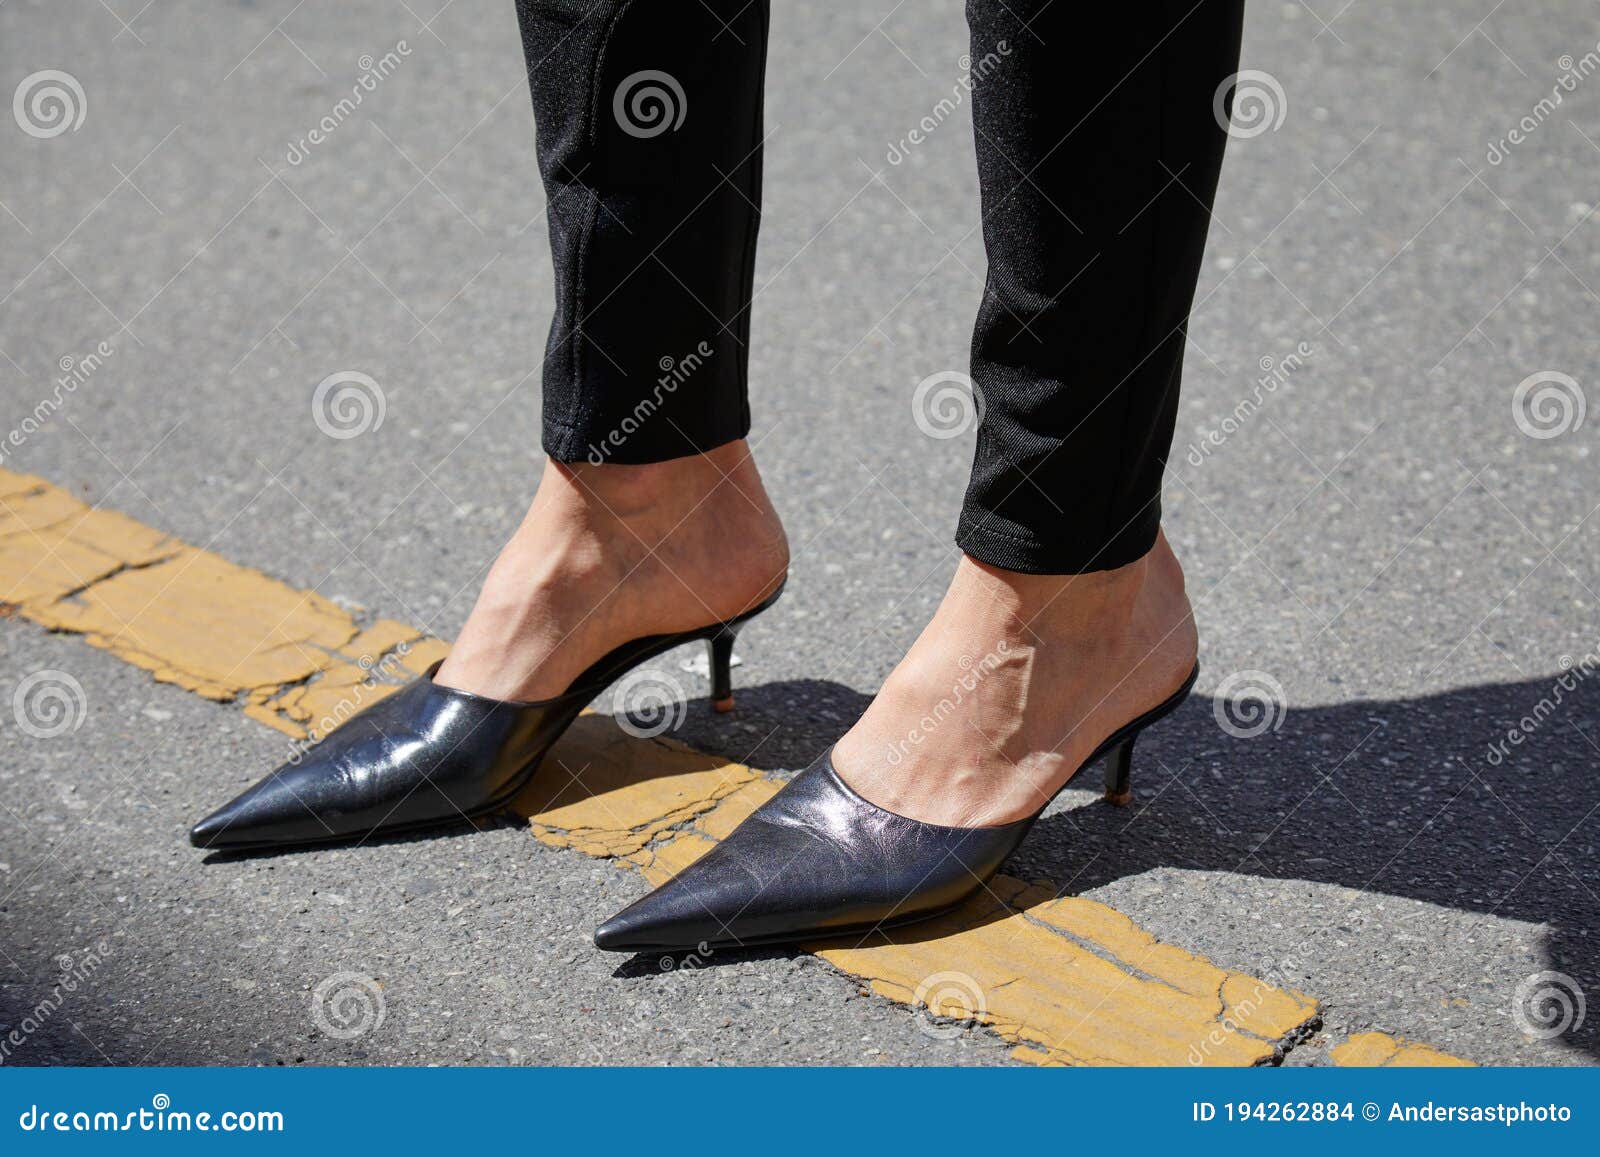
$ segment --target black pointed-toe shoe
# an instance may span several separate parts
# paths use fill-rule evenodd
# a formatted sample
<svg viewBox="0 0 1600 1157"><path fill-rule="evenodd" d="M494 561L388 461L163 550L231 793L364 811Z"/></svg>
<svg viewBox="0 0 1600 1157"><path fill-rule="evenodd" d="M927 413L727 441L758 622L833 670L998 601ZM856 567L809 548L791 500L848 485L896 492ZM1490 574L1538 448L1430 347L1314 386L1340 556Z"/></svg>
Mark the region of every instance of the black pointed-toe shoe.
<svg viewBox="0 0 1600 1157"><path fill-rule="evenodd" d="M737 619L693 631L643 637L613 650L578 677L563 696L536 702L502 701L439 685L432 680L439 663L417 680L352 717L298 761L284 766L194 826L189 836L194 846L217 851L255 850L348 840L380 833L401 833L479 817L501 810L529 782L543 757L589 702L630 669L681 644L704 639L709 646L713 706L719 711L732 710L730 669L733 639L743 625L778 599L783 587Z"/></svg>
<svg viewBox="0 0 1600 1157"><path fill-rule="evenodd" d="M813 940L898 926L937 916L960 905L993 877L1042 812L998 827L960 828L928 824L888 812L856 794L835 771L829 751L808 767L715 847L674 878L606 921L594 934L597 947L611 951L660 952ZM1141 731L1180 707L1198 678L1197 666L1174 695L1109 736L1082 765L1108 755L1106 798L1115 805L1128 803L1132 748Z"/></svg>

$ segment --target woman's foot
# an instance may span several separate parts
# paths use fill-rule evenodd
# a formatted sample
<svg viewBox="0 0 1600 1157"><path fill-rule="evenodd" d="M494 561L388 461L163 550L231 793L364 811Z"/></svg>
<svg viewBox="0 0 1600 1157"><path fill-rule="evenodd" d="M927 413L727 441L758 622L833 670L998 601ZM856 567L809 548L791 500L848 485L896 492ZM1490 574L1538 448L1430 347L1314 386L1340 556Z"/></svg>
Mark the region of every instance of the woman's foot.
<svg viewBox="0 0 1600 1157"><path fill-rule="evenodd" d="M855 726L838 743L832 756L839 775L864 798L893 813L940 826L984 827L1004 824L1038 812L1110 733L1175 693L1195 666L1197 637L1180 567L1163 534L1147 556L1118 570L1073 576L1039 576L1006 571L964 557L937 613Z"/></svg>
<svg viewBox="0 0 1600 1157"><path fill-rule="evenodd" d="M501 700L538 700L561 694L581 672L612 649L640 636L690 630L735 618L778 588L788 568L788 543L744 440L702 454L647 466L549 462L527 516L492 566L472 613L434 681Z"/></svg>

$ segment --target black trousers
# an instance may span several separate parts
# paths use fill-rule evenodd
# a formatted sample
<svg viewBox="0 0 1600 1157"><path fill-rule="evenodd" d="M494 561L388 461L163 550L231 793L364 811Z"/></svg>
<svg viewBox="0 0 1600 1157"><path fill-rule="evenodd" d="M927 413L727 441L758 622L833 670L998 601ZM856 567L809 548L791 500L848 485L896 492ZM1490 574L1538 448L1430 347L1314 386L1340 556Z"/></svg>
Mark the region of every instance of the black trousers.
<svg viewBox="0 0 1600 1157"><path fill-rule="evenodd" d="M1161 479L1173 431L1186 329L1226 136L1215 97L1237 68L1244 0L1158 0L1089 7L1066 0L968 0L972 104L989 272L972 342L971 381L982 423L956 541L968 554L999 567L1033 573L1078 573L1124 566L1151 549L1159 523ZM544 362L543 447L554 460L646 464L704 451L747 435L750 423L746 383L752 273L761 193L762 98L769 0L516 0L535 111L556 281L556 307Z"/></svg>

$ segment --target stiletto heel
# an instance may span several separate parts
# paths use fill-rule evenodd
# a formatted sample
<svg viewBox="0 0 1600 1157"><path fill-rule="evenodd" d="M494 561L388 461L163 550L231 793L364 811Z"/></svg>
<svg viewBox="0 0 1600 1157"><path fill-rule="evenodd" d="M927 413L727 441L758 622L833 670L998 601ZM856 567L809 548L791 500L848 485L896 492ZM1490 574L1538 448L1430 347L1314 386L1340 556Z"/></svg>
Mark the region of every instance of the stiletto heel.
<svg viewBox="0 0 1600 1157"><path fill-rule="evenodd" d="M1111 805L1121 807L1131 804L1131 775L1132 755L1137 736L1132 736L1110 753L1106 768L1105 801Z"/></svg>
<svg viewBox="0 0 1600 1157"><path fill-rule="evenodd" d="M560 697L534 702L497 700L434 683L437 662L420 678L350 718L302 758L292 761L194 826L189 836L195 846L215 850L275 848L342 840L423 828L494 813L506 807L532 778L544 756L596 695L631 669L673 648L702 639L710 644L713 701L718 711L732 710L730 669L733 638L742 624L777 601L783 585L738 618L689 631L646 636L617 647L578 676Z"/></svg>
<svg viewBox="0 0 1600 1157"><path fill-rule="evenodd" d="M829 750L704 855L665 884L605 922L595 933L596 946L613 951L658 951L813 940L867 933L936 916L964 903L991 878L1025 838L1040 812L1000 826L965 828L929 824L891 813L858 795L837 773ZM1132 753L1137 735L1181 706L1199 674L1197 666L1175 693L1107 736L1079 768L1109 755L1106 798L1115 805L1128 803ZM713 661L713 678L719 695L726 690Z"/></svg>
<svg viewBox="0 0 1600 1157"><path fill-rule="evenodd" d="M719 713L733 712L734 704L731 680L731 662L737 630L731 627L707 639L709 666L712 687L711 696L713 709Z"/></svg>

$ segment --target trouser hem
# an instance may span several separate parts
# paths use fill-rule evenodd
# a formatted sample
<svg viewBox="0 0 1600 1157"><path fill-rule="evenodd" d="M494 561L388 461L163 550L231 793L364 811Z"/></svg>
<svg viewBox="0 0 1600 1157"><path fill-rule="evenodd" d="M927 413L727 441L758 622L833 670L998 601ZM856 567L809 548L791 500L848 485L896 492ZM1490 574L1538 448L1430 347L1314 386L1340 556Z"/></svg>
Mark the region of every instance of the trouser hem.
<svg viewBox="0 0 1600 1157"><path fill-rule="evenodd" d="M1154 502L1147 512L1127 524L1109 540L1102 540L1097 531L1081 531L1065 526L1053 527L1050 542L1006 533L982 524L988 516L981 512L964 514L957 531L955 543L972 558L999 568L1030 574L1083 574L1116 569L1136 561L1153 549L1160 526L1160 506Z"/></svg>
<svg viewBox="0 0 1600 1157"><path fill-rule="evenodd" d="M567 463L642 465L668 461L704 453L749 436L750 424L746 421L693 430L677 430L671 439L656 438L649 441L629 439L614 444L612 430L592 431L548 419L543 425L542 448L551 460Z"/></svg>

